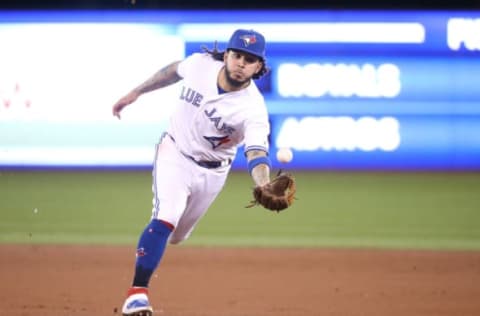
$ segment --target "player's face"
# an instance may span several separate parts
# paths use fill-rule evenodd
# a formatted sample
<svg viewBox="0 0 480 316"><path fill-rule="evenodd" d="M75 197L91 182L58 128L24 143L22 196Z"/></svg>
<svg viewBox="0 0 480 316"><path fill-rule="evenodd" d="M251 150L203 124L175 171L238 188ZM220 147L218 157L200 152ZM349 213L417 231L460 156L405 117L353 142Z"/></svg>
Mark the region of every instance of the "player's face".
<svg viewBox="0 0 480 316"><path fill-rule="evenodd" d="M255 56L241 51L230 50L226 52L224 57L226 78L227 82L231 85L235 87L240 87L247 84L253 76L261 70L262 66L262 60Z"/></svg>

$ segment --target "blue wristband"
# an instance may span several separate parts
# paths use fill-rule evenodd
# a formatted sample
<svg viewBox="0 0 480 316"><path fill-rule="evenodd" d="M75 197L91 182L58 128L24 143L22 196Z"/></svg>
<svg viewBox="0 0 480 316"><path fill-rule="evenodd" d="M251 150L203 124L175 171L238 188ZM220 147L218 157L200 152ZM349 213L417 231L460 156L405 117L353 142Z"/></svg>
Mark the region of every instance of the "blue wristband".
<svg viewBox="0 0 480 316"><path fill-rule="evenodd" d="M271 161L269 157L267 156L260 156L262 157L257 157L249 161L248 164L249 173L251 174L253 169L258 165L261 164L266 164L270 169L271 165Z"/></svg>

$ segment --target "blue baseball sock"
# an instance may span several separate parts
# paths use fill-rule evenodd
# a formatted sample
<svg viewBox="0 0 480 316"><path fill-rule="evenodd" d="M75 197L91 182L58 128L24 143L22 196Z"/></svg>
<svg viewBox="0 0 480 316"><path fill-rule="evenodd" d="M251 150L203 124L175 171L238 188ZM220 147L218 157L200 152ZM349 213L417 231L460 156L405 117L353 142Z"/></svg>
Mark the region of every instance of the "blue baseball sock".
<svg viewBox="0 0 480 316"><path fill-rule="evenodd" d="M165 249L169 235L172 231L172 227L160 220L153 219L145 229L139 239L137 250L137 256L135 270L135 274L133 282L133 287L148 287L148 284L153 273L159 264Z"/></svg>

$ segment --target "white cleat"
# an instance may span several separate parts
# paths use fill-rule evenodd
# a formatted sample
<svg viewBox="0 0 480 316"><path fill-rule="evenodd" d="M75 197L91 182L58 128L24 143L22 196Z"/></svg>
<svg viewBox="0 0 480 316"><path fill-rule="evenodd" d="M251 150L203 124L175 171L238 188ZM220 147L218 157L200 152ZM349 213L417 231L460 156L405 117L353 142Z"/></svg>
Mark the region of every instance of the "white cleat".
<svg viewBox="0 0 480 316"><path fill-rule="evenodd" d="M153 316L153 309L149 302L147 295L143 293L140 293L131 295L126 299L122 309L122 316Z"/></svg>

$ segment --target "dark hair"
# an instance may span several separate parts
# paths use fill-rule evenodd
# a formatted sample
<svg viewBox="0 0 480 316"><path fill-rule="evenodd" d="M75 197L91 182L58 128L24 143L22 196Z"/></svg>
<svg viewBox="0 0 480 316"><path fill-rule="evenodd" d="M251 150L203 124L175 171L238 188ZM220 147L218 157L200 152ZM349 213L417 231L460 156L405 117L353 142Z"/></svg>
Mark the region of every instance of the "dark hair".
<svg viewBox="0 0 480 316"><path fill-rule="evenodd" d="M215 40L213 50L208 49L206 46L202 46L202 50L210 55L215 60L219 61L223 61L224 59L224 55L225 51L219 51L218 48L218 44ZM269 67L266 66L266 62L265 59L261 58L260 59L262 63L262 67L259 72L253 75L252 78L254 79L258 79L270 71Z"/></svg>

